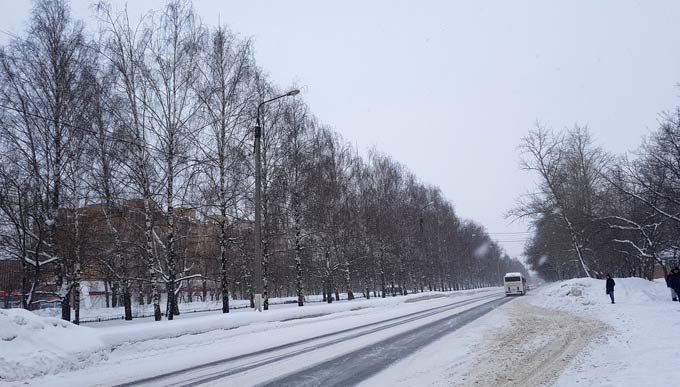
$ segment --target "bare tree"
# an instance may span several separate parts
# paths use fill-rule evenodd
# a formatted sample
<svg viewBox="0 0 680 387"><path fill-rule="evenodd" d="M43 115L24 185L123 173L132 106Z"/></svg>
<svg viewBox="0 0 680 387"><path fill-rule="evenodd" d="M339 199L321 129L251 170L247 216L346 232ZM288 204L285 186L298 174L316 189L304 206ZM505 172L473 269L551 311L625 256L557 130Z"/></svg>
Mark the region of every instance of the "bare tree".
<svg viewBox="0 0 680 387"><path fill-rule="evenodd" d="M101 51L107 60L114 74L113 91L116 104L109 106L110 115L121 125L121 136L127 144L126 152L122 157L123 173L133 192L140 196L143 202L144 230L144 252L147 265L147 275L151 284L152 300L154 307L154 317L156 321L161 320L160 297L158 286L159 273L154 245L154 213L156 206L154 197L157 189L157 173L153 165L151 135L150 130L149 87L143 75L149 42L148 34L143 30L145 19L135 26L131 25L127 12L115 14L107 4L100 2L98 8L102 25L101 33L105 42L104 47Z"/></svg>
<svg viewBox="0 0 680 387"><path fill-rule="evenodd" d="M179 274L177 266L175 203L181 190L179 186L188 182L191 172L187 170L192 164L190 146L199 129L198 116L200 105L193 85L198 79L196 69L199 64L199 54L202 48L204 33L188 1L176 0L168 3L163 12L147 30L149 41L148 59L143 68L143 79L148 85L148 97L145 101L149 112L149 126L156 142L155 150L158 170L161 171L164 184L165 220L168 223L164 246L164 263L160 268L166 268L164 272L160 273L167 285L168 297L168 319L172 320L174 315L178 314L176 295L178 290L178 275L188 272L186 266Z"/></svg>
<svg viewBox="0 0 680 387"><path fill-rule="evenodd" d="M589 183L590 174L585 171L589 166L585 165L576 165L578 170L567 171L566 166L571 162L577 164L585 161L582 154L570 154L567 141L564 137L542 127L538 126L522 139L520 148L525 156L522 161L522 168L538 173L540 179L540 194L532 196L529 202L521 204L512 214L520 217L552 212L558 214L564 222L569 232L574 250L584 272L590 278L591 270L584 255L582 230L574 223L574 219L579 209L574 206L590 206L587 200L589 192L584 193L586 200L574 202L571 194L576 192L569 190L569 172L576 174L575 179L583 179L585 184ZM580 143L574 144L576 152L583 150L584 140L580 138L577 133L576 140Z"/></svg>
<svg viewBox="0 0 680 387"><path fill-rule="evenodd" d="M209 134L205 136L209 146L200 147L209 166L205 174L208 184L203 187L209 210L216 209L218 214L216 218L220 231L219 241L220 249L220 281L222 292L222 313L229 313L229 252L232 248L232 240L230 226L232 220L239 215L234 213L243 199L244 183L245 144L249 133L248 126L251 121L251 111L254 101L253 74L255 70L251 53L250 41L241 42L224 28L219 28L212 33L210 50L205 50L201 75L201 86L198 95L202 104L201 108L210 129Z"/></svg>
<svg viewBox="0 0 680 387"><path fill-rule="evenodd" d="M60 269L56 270L57 282L62 284L64 291L59 293L64 301L61 318L70 319L70 309L67 302L70 296L72 273L66 271L64 251L57 234L62 231L58 213L64 204L64 184L75 155L79 153L79 139L86 135L82 129L88 126L86 83L83 76L83 67L93 59L84 37L81 23L71 21L68 5L63 1L39 1L35 3L26 39L15 38L1 54L3 118L9 129L5 134L5 140L11 151L20 157L19 162L30 185L35 204L32 223L24 232L27 253L32 255L33 259L23 258L34 270L34 279L27 306L33 302L40 275L40 265L57 264Z"/></svg>

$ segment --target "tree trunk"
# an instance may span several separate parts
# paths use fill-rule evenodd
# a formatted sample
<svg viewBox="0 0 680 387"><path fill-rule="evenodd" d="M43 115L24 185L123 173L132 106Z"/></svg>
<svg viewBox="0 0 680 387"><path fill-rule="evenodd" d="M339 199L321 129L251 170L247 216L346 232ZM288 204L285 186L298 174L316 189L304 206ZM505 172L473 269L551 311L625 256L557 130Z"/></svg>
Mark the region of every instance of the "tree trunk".
<svg viewBox="0 0 680 387"><path fill-rule="evenodd" d="M248 296L250 303L250 308L255 308L254 299L254 291L252 282L251 277L251 273L248 268L244 268L245 279L245 283Z"/></svg>
<svg viewBox="0 0 680 387"><path fill-rule="evenodd" d="M170 153L167 159L167 168L166 203L167 213L168 233L166 243L166 254L168 274L168 300L169 306L167 316L167 320L173 320L177 306L177 300L175 291L177 287L176 280L176 268L175 243L175 219L173 203L172 203L174 191L174 140L170 136L169 143Z"/></svg>
<svg viewBox="0 0 680 387"><path fill-rule="evenodd" d="M379 262L380 268L381 289L382 295L381 293L381 298L385 298L386 296L386 280L385 276L384 255L384 250L381 246Z"/></svg>
<svg viewBox="0 0 680 387"><path fill-rule="evenodd" d="M267 311L269 307L268 290L268 272L269 252L267 240L266 236L263 245L262 263L262 267L263 295L262 293L263 301L263 309Z"/></svg>
<svg viewBox="0 0 680 387"><path fill-rule="evenodd" d="M131 295L129 287L127 284L124 284L123 291L123 297L124 311L125 315L124 319L128 321L132 320L131 299Z"/></svg>
<svg viewBox="0 0 680 387"><path fill-rule="evenodd" d="M111 290L112 304L112 308L116 308L118 303L118 283L116 282L115 281L112 285Z"/></svg>
<svg viewBox="0 0 680 387"><path fill-rule="evenodd" d="M222 305L222 313L228 313L229 309L228 274L228 261L227 252L228 234L226 218L226 210L223 204L222 213L223 219L221 219L220 230L220 272L221 276L220 278Z"/></svg>
<svg viewBox="0 0 680 387"><path fill-rule="evenodd" d="M296 290L298 301L298 306L304 306L303 274L302 265L301 261L302 259L301 231L300 220L301 215L300 214L298 200L296 194L294 201L295 210L294 211L295 251L295 260L296 282Z"/></svg>
<svg viewBox="0 0 680 387"><path fill-rule="evenodd" d="M327 284L327 303L331 303L333 302L332 287L332 280L330 277Z"/></svg>
<svg viewBox="0 0 680 387"><path fill-rule="evenodd" d="M28 289L27 266L25 261L25 257L22 257L22 261L21 264L22 268L21 273L21 307L24 309L28 309L27 296Z"/></svg>
<svg viewBox="0 0 680 387"><path fill-rule="evenodd" d="M139 290L137 298L138 300L138 304L141 306L145 304L145 299L144 294L143 285L141 282L139 285L138 291Z"/></svg>
<svg viewBox="0 0 680 387"><path fill-rule="evenodd" d="M80 323L80 285L81 275L80 264L76 263L75 277L73 286L74 298L74 309L75 313L74 320L74 324L79 325Z"/></svg>
<svg viewBox="0 0 680 387"><path fill-rule="evenodd" d="M159 322L162 318L160 303L160 295L158 290L157 275L155 268L155 262L153 248L153 217L151 207L150 191L145 192L144 205L146 250L147 266L147 272L151 282L151 295L154 308L154 320Z"/></svg>
<svg viewBox="0 0 680 387"><path fill-rule="evenodd" d="M63 296L61 309L62 313L62 319L67 321L71 321L71 310L70 305L71 289L69 289L64 296Z"/></svg>
<svg viewBox="0 0 680 387"><path fill-rule="evenodd" d="M347 292L348 301L353 299L355 298L353 293L351 289L351 280L350 265L349 260L345 259L345 285Z"/></svg>

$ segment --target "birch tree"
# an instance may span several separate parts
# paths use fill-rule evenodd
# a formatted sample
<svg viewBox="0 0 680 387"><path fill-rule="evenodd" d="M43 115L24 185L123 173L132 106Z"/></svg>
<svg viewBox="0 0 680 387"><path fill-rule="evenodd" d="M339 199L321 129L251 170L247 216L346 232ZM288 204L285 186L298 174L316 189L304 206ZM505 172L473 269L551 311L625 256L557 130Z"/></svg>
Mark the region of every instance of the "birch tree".
<svg viewBox="0 0 680 387"><path fill-rule="evenodd" d="M99 2L98 9L104 46L102 52L114 75L113 92L118 101L115 106L110 105L110 114L121 126L121 137L127 144L126 151L122 158L124 179L129 182L131 192L142 198L144 222L144 258L146 262L148 280L150 281L155 321L160 321L162 317L158 284L159 271L154 246L154 212L157 206L155 199L158 187L158 174L154 167L152 155L152 142L150 126L149 97L149 87L143 75L149 42L149 37L144 28L145 18L136 25L132 25L127 11L115 13L107 3Z"/></svg>
<svg viewBox="0 0 680 387"><path fill-rule="evenodd" d="M212 32L210 49L205 50L201 75L201 87L197 96L201 99L201 109L208 123L209 131L205 138L209 146L203 152L209 167L205 175L209 183L204 188L208 207L216 209L218 214L216 218L220 230L219 241L220 282L222 291L222 313L229 313L229 255L232 248L230 223L240 215L236 212L244 199L243 194L247 179L243 176L248 172L244 167L246 155L245 145L250 133L251 111L254 104L254 89L253 82L255 69L251 55L251 45L249 41L240 41L223 27Z"/></svg>
<svg viewBox="0 0 680 387"><path fill-rule="evenodd" d="M167 229L164 245L164 263L157 269L166 269L161 274L166 284L168 299L168 319L179 313L177 306L178 277L176 242L176 227L175 204L180 185L187 183L192 161L190 149L193 141L199 130L198 117L200 106L193 84L198 81L197 71L204 31L197 20L190 3L182 0L168 2L162 14L146 29L149 39L148 56L142 71L143 78L148 86L148 97L145 101L148 107L149 117L149 127L154 135L157 167L161 172L164 185L164 210ZM186 266L180 273L186 273Z"/></svg>
<svg viewBox="0 0 680 387"><path fill-rule="evenodd" d="M86 92L87 87L82 76L84 66L93 59L84 37L81 23L72 21L67 4L63 1L37 1L34 6L26 38L15 38L1 54L3 115L4 124L8 124L5 139L12 152L20 156L21 167L26 168L26 173L35 201L33 230L26 234L31 240L25 239L26 245L31 247L25 251L34 258L23 257L23 261L31 266L34 271L33 289L28 292L27 306L32 303L40 276L40 267L50 264L62 265L64 257L57 234L60 230L59 211L64 203L64 181L67 175L72 156L78 154L78 139L84 135L82 128L87 127ZM71 286L68 280L70 273L58 269L56 282L65 284L66 293L60 295L65 300L69 299ZM62 312L62 318L70 320L70 310L66 302Z"/></svg>

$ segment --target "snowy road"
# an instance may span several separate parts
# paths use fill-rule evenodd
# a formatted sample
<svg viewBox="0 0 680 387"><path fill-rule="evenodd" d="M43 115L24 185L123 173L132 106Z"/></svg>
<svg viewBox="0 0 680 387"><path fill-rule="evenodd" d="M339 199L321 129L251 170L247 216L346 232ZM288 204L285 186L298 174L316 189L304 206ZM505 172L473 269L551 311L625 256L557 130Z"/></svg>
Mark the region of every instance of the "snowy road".
<svg viewBox="0 0 680 387"><path fill-rule="evenodd" d="M427 309L297 341L200 365L169 373L132 381L119 386L141 386L256 385L279 386L344 386L356 384L394 363L401 358L472 321L509 300L501 294L495 293L461 301L451 302Z"/></svg>
<svg viewBox="0 0 680 387"><path fill-rule="evenodd" d="M299 371L267 383L266 386L348 386L357 384L386 368L410 354L489 312L510 299L504 298L495 298L491 301L448 317L444 317L412 330L394 336L372 345L346 354L338 358L324 362L310 368Z"/></svg>
<svg viewBox="0 0 680 387"><path fill-rule="evenodd" d="M617 280L617 304L612 306L603 291L604 280L576 279L548 285L517 299L507 299L499 288L451 292L430 292L412 295L271 310L266 313L244 312L99 328L78 327L56 319L43 318L23 310L0 310L0 386L24 387L29 386L73 387L86 386L287 386L344 385L405 387L560 386L589 385L615 386L628 385L669 386L677 384L678 336L677 302L672 302L664 283L632 278Z"/></svg>

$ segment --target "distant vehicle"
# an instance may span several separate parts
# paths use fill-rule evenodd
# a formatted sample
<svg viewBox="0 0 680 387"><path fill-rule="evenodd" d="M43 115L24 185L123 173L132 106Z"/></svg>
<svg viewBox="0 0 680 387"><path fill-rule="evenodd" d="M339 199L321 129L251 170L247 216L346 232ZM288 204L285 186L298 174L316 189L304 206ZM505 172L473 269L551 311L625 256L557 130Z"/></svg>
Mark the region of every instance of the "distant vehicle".
<svg viewBox="0 0 680 387"><path fill-rule="evenodd" d="M527 292L529 290L537 289L540 285L540 283L530 282L526 284L526 288Z"/></svg>
<svg viewBox="0 0 680 387"><path fill-rule="evenodd" d="M43 309L60 308L62 307L62 302L59 300L41 300L36 303L39 309Z"/></svg>
<svg viewBox="0 0 680 387"><path fill-rule="evenodd" d="M521 273L517 272L513 272L511 273L507 273L504 278L504 287L506 296L515 295L525 295L527 288L526 283L526 279Z"/></svg>

